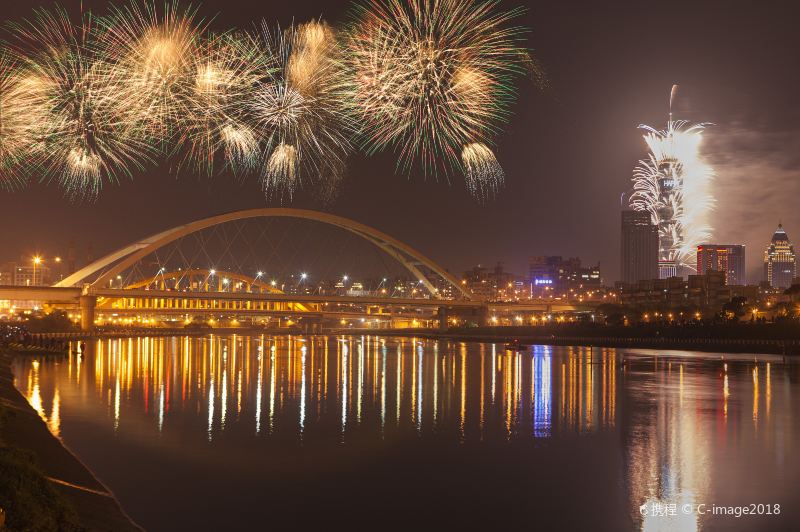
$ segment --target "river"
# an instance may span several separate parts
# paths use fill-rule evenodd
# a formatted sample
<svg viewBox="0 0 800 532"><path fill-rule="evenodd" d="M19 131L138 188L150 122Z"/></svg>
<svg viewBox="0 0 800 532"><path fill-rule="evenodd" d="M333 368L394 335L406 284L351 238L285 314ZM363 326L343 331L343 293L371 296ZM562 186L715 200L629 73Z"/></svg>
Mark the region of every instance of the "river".
<svg viewBox="0 0 800 532"><path fill-rule="evenodd" d="M18 358L13 362L14 383L55 434L114 492L127 512L147 530L244 530L284 528L460 529L521 527L548 530L800 530L800 462L796 450L800 437L800 364L777 357L665 351L535 346L517 352L502 345L368 336L213 336L201 337L109 339L90 342L86 354L57 358Z"/></svg>

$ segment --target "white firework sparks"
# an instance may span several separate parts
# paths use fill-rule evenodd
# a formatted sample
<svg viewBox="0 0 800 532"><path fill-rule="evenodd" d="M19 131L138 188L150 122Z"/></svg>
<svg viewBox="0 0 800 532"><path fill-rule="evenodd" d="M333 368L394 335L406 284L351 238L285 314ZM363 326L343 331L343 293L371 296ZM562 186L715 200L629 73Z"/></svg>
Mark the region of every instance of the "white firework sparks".
<svg viewBox="0 0 800 532"><path fill-rule="evenodd" d="M465 171L466 184L471 194L480 200L491 199L498 193L504 182L504 172L491 149L484 144L475 142L466 145L462 151L462 161Z"/></svg>
<svg viewBox="0 0 800 532"><path fill-rule="evenodd" d="M714 175L713 169L703 161L700 152L703 132L707 124L690 125L687 121L674 121L670 118L664 131L643 125L639 126L646 131L644 138L650 152L648 158L640 161L633 173L633 192L630 199L630 205L634 210L650 212L653 222L659 227L660 250L659 261L673 261L678 266L695 270L694 258L697 245L707 242L711 236L712 229L708 222L708 214L715 204L709 188Z"/></svg>

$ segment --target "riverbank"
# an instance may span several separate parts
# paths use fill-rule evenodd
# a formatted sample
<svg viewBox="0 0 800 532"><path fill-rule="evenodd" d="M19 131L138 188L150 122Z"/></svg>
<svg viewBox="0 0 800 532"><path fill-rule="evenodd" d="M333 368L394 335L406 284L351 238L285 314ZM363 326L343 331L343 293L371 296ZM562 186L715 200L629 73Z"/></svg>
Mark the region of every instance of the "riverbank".
<svg viewBox="0 0 800 532"><path fill-rule="evenodd" d="M10 458L18 478L10 479L18 483L2 482L0 489L14 490L9 493L0 493L0 501L5 501L6 527L11 530L34 529L53 529L46 524L55 522L59 530L93 530L136 531L141 530L124 512L111 492L67 449L49 431L43 421L14 386L10 365L13 354L0 349L0 449L4 458ZM33 509L42 515L30 515Z"/></svg>
<svg viewBox="0 0 800 532"><path fill-rule="evenodd" d="M598 347L623 348L673 349L711 352L756 353L790 355L800 355L800 328L794 325L764 324L760 325L727 325L696 327L647 326L643 327L614 327L586 325L582 326L558 325L550 327L544 326L451 328L445 331L434 329L390 329L382 330L370 329L362 332L373 335L416 337L445 340L504 343L527 345L589 346ZM337 331L343 334L355 334L355 329Z"/></svg>
<svg viewBox="0 0 800 532"><path fill-rule="evenodd" d="M336 328L318 333L331 335L344 334L348 335L359 334L412 337L446 340L500 343L513 343L519 345L546 345L689 350L708 352L754 353L786 355L800 355L800 326L792 323L726 324L689 324L675 325L658 323L629 326L610 326L598 324L557 324L541 326L505 326L450 328L446 330L415 328L411 329ZM308 334L298 329L267 330L258 328L161 329L99 331L88 335L80 333L39 333L32 335L34 342L47 344L47 340L85 340L93 338L122 338L134 336L205 336L210 334L221 335L299 335Z"/></svg>

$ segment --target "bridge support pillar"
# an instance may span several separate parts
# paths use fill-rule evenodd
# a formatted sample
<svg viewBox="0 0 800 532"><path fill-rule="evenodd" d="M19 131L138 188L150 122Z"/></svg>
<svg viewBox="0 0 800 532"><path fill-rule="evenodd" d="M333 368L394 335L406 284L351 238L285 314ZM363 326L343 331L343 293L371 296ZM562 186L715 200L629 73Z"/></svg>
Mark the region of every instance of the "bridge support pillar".
<svg viewBox="0 0 800 532"><path fill-rule="evenodd" d="M489 308L486 304L477 309L477 319L479 327L485 327L489 325Z"/></svg>
<svg viewBox="0 0 800 532"><path fill-rule="evenodd" d="M438 318L438 328L440 332L445 332L448 328L448 308L444 306L438 308L437 316Z"/></svg>
<svg viewBox="0 0 800 532"><path fill-rule="evenodd" d="M95 312L97 298L94 296L82 295L80 298L81 322L81 330L84 332L90 332L94 330Z"/></svg>

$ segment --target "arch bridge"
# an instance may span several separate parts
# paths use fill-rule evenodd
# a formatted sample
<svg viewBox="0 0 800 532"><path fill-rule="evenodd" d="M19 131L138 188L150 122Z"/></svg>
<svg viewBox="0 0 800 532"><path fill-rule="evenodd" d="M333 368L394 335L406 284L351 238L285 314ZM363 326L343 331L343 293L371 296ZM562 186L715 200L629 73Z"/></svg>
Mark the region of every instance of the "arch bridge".
<svg viewBox="0 0 800 532"><path fill-rule="evenodd" d="M91 287L103 287L110 283L121 273L155 251L185 236L216 226L230 222L258 218L290 218L307 220L342 229L351 233L372 244L394 259L427 289L432 298L436 298L439 291L423 269L427 268L451 287L460 298L469 300L471 296L449 272L421 253L408 245L378 230L352 220L332 214L309 210L288 208L261 208L233 212L204 219L178 226L133 243L90 264L57 283L55 287L68 287L83 286L88 283Z"/></svg>
<svg viewBox="0 0 800 532"><path fill-rule="evenodd" d="M155 316L165 321L184 322L207 318L246 319L254 323L283 323L300 320L316 326L325 321L370 320L389 327L419 324L447 326L450 319L487 323L490 313L574 311L569 305L559 310L551 303L511 304L487 304L473 300L463 286L445 269L412 247L376 229L343 217L310 210L283 208L264 208L232 212L203 219L169 229L134 242L89 264L51 287L0 287L0 300L41 301L58 308L79 309L81 329L91 331L96 323L111 319L129 320L143 316ZM272 282L238 272L195 268L167 269L162 267L157 274L129 282L123 282L122 274L159 250L187 236L231 222L260 218L290 218L310 221L347 231L388 255L425 289L422 297L396 296L376 291L356 294L343 293L286 293Z"/></svg>
<svg viewBox="0 0 800 532"><path fill-rule="evenodd" d="M482 305L471 301L471 296L456 278L435 262L412 247L374 228L340 216L311 210L287 208L261 208L233 212L207 218L172 228L134 242L93 262L70 275L50 288L39 288L44 300L63 305L79 303L82 329L90 331L99 315L121 316L141 314L176 317L181 316L188 320L194 316L221 315L260 317L292 316L310 319L346 318L370 316L390 322L419 317L432 321L450 312L479 312ZM166 271L162 268L154 277L121 285L122 274L147 257L182 238L226 223L261 218L287 218L305 220L344 230L375 247L393 259L424 288L424 297L390 297L385 294L369 293L356 295L302 294L287 294L265 280L248 276L236 271L217 271L194 268ZM445 298L441 286L456 297Z"/></svg>

